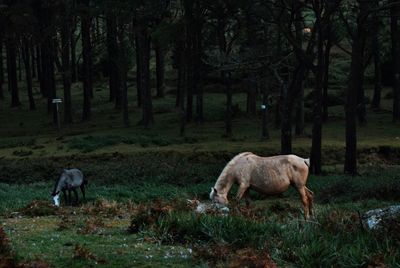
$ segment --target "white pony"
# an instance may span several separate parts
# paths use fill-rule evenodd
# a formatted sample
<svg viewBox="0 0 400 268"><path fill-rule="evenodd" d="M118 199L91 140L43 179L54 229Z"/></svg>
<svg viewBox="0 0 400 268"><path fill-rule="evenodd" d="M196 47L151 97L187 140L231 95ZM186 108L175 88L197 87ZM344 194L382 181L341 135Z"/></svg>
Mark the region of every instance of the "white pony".
<svg viewBox="0 0 400 268"><path fill-rule="evenodd" d="M235 156L225 167L220 175L213 188L211 188L210 199L215 203L227 205L228 201L227 196L234 182L239 185L237 196L238 200L245 198L247 206L249 203L249 199L248 192L250 188L255 190L260 193L266 195L274 195L282 193L286 191L290 185L296 188L300 195L304 208L305 219L312 215L313 199L313 192L306 187L309 171L309 159L305 159L294 155L282 155L270 157L261 157L249 152L245 152Z"/></svg>

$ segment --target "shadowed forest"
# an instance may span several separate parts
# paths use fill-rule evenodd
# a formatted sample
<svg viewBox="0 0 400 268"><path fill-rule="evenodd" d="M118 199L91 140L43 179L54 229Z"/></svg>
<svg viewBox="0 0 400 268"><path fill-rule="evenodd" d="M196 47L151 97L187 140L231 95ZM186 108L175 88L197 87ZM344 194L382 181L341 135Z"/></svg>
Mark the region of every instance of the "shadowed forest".
<svg viewBox="0 0 400 268"><path fill-rule="evenodd" d="M398 267L400 263L400 209L387 219L382 219L380 228L370 230L365 222L369 210L400 205L400 2L396 0L230 0L130 0L0 0L0 267L364 267ZM240 152L252 152L261 156L294 154L310 160L308 186L314 193L314 217L304 221L301 202L295 188L272 198L250 191L252 202L249 208L235 198L237 187L229 194L229 215L210 209L198 214L199 205L210 203L210 189L227 163ZM65 194L61 194L61 207L54 206L51 194L63 169L80 169L87 183L85 199L79 192L79 204L69 205Z"/></svg>

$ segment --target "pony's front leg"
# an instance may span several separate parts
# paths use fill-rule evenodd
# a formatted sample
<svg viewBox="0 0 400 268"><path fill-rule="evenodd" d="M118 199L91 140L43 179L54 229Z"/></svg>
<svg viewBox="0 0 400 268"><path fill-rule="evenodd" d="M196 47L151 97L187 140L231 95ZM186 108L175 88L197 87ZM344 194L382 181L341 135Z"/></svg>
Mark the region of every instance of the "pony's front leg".
<svg viewBox="0 0 400 268"><path fill-rule="evenodd" d="M244 196L246 204L246 205L248 208L250 204L249 199L249 186L247 185L241 184L239 187L237 194L237 196L236 196L239 203L240 203L240 201Z"/></svg>
<svg viewBox="0 0 400 268"><path fill-rule="evenodd" d="M67 193L65 189L63 189L62 191L63 193L64 199L66 206L68 203L68 197Z"/></svg>
<svg viewBox="0 0 400 268"><path fill-rule="evenodd" d="M72 197L71 190L69 189L67 190L68 194L68 205L72 205Z"/></svg>
<svg viewBox="0 0 400 268"><path fill-rule="evenodd" d="M73 190L75 197L75 205L79 204L78 203L78 193L75 187Z"/></svg>

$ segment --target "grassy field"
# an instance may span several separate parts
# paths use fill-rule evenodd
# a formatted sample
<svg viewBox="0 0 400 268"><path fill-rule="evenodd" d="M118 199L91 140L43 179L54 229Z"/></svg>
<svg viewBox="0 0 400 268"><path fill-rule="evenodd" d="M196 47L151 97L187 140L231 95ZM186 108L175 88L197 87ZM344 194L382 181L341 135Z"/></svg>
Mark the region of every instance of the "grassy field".
<svg viewBox="0 0 400 268"><path fill-rule="evenodd" d="M333 175L321 177L311 176L308 185L316 193L315 217L309 222L303 221L301 204L296 191L290 190L281 197L269 198L264 200L255 194L251 197L255 200L250 209L231 207L231 215L225 217L213 214L198 216L186 203L186 199L205 200L214 181L211 173L200 183L188 179L187 185L160 177L150 177L140 183L121 176L120 183L108 184L102 181L93 181L89 184L87 201L79 206L56 208L51 206L49 193L54 183L46 181L28 184L0 184L0 208L2 225L11 242L11 246L18 261L29 261L40 260L54 267L207 267L211 266L230 267L240 267L245 263L259 265L267 261L282 267L363 267L385 264L389 267L398 267L400 263L400 238L396 229L374 232L362 230L358 215L370 209L396 204L400 201L398 193L400 189L399 167L387 167L379 169L367 169L362 176L353 178L342 175ZM204 170L213 170L207 166L203 166Z"/></svg>

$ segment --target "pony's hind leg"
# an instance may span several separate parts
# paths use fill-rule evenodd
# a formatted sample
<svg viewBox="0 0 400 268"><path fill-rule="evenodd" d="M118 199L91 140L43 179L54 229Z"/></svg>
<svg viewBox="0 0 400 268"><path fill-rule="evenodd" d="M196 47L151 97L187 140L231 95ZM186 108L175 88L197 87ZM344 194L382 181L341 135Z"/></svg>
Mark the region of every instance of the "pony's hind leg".
<svg viewBox="0 0 400 268"><path fill-rule="evenodd" d="M308 200L309 211L311 216L313 215L313 205L314 193L306 187L305 186L306 193Z"/></svg>
<svg viewBox="0 0 400 268"><path fill-rule="evenodd" d="M309 200L308 196L306 192L306 187L304 186L300 188L298 188L299 195L300 193L302 203L304 208L304 215L306 220L308 220L310 215L309 207Z"/></svg>
<svg viewBox="0 0 400 268"><path fill-rule="evenodd" d="M84 200L86 200L85 195L85 188L84 184L81 184L80 187L82 194Z"/></svg>
<svg viewBox="0 0 400 268"><path fill-rule="evenodd" d="M74 192L75 198L75 205L79 204L78 203L78 193L75 187L74 189L73 187L72 191Z"/></svg>
<svg viewBox="0 0 400 268"><path fill-rule="evenodd" d="M66 189L62 190L64 198L65 204L67 205L69 201L68 199L68 195L66 190L64 190Z"/></svg>

